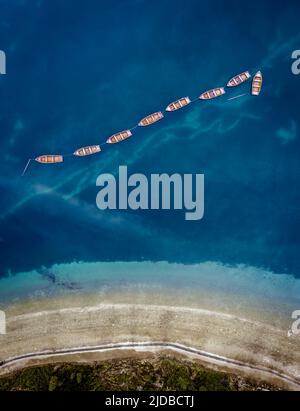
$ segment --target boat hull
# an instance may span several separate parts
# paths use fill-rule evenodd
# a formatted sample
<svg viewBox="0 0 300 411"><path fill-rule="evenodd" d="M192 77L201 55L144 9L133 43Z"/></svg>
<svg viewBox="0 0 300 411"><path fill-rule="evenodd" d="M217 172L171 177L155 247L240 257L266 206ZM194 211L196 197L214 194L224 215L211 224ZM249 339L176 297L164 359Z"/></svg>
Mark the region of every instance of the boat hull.
<svg viewBox="0 0 300 411"><path fill-rule="evenodd" d="M260 71L258 71L253 78L252 85L251 94L255 96L257 96L260 94L262 86L262 75Z"/></svg>
<svg viewBox="0 0 300 411"><path fill-rule="evenodd" d="M77 149L73 154L77 156L86 156L90 155L95 154L101 151L101 147L98 145L91 145L93 146L88 146Z"/></svg>
<svg viewBox="0 0 300 411"><path fill-rule="evenodd" d="M63 162L63 156L59 155L42 155L35 158L35 162L36 161L43 164L50 164L59 163Z"/></svg>
<svg viewBox="0 0 300 411"><path fill-rule="evenodd" d="M211 90L209 90L203 93L199 96L199 99L204 100L208 100L216 98L221 96L226 93L223 87L218 87L220 88L215 88Z"/></svg>
<svg viewBox="0 0 300 411"><path fill-rule="evenodd" d="M233 78L228 81L227 86L228 87L235 87L239 85L248 80L251 76L249 72L247 71L238 75L233 77Z"/></svg>
<svg viewBox="0 0 300 411"><path fill-rule="evenodd" d="M147 126L152 124L160 120L164 117L162 112L156 112L142 119L138 124L140 126Z"/></svg>
<svg viewBox="0 0 300 411"><path fill-rule="evenodd" d="M189 97L185 97L171 103L166 107L166 111L172 112L170 111L175 111L185 106L186 106L191 103L191 99L190 101Z"/></svg>
<svg viewBox="0 0 300 411"><path fill-rule="evenodd" d="M132 132L129 130L124 130L124 131L117 133L108 138L107 143L112 144L118 143L132 136Z"/></svg>

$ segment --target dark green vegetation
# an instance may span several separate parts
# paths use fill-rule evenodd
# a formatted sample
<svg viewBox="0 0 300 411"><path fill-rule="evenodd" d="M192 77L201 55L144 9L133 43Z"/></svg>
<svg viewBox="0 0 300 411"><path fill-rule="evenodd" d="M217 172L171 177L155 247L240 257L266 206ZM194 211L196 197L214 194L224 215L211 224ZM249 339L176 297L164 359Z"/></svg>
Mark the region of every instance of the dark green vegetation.
<svg viewBox="0 0 300 411"><path fill-rule="evenodd" d="M161 356L154 359L123 359L109 360L92 364L64 363L29 367L0 378L0 391L13 390L48 391L80 391L115 390L190 390L213 391L229 391L260 390L264 389L275 390L270 385L258 383L230 374L215 371L205 368L197 363L166 356Z"/></svg>

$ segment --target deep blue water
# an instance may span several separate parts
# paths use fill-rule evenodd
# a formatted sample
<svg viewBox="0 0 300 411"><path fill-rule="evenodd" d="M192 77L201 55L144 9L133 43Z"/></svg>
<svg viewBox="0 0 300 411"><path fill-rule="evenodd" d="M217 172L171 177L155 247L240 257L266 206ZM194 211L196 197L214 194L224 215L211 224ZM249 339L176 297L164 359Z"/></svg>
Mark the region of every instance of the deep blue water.
<svg viewBox="0 0 300 411"><path fill-rule="evenodd" d="M164 260L187 263L218 261L224 264L242 264L267 268L276 273L289 273L300 278L299 238L300 220L300 189L299 135L300 77L291 73L291 51L300 48L300 4L294 1L276 2L256 1L248 2L181 0L49 1L0 1L0 47L7 55L7 75L0 76L0 141L2 158L0 164L0 251L0 275L75 261ZM129 173L205 173L205 217L199 221L185 221L183 212L141 211L99 211L96 207L96 178L101 172L116 173L119 165L128 165ZM67 153L85 145L100 143L115 132L131 127L146 115L163 108L174 99L188 95L193 99L209 88L225 85L229 78L247 69L253 74L260 68L264 77L263 91L259 97L246 97L228 102L224 98L210 102L200 102L168 116L162 121L148 128L137 130L132 138L118 145L108 146L97 156L79 159L70 157L63 164L55 166L32 165L24 178L20 175L28 157L46 153ZM248 91L248 84L230 92L230 96Z"/></svg>

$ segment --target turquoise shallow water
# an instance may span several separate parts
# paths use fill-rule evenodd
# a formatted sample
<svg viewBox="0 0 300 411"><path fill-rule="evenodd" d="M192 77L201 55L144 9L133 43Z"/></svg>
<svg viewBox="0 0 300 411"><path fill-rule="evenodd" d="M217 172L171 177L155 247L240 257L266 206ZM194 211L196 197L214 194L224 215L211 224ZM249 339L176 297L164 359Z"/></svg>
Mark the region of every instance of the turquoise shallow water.
<svg viewBox="0 0 300 411"><path fill-rule="evenodd" d="M63 297L77 297L81 295L94 295L91 304L111 301L118 302L163 304L179 305L205 308L218 311L226 312L257 319L269 318L274 322L280 319L285 323L290 323L291 313L300 306L300 281L291 276L284 274L280 275L264 270L248 266L231 266L213 262L209 262L192 265L186 265L163 262L115 262L113 263L76 263L55 265L49 269L20 273L14 276L0 280L0 298L2 308L21 302ZM84 304L90 304L88 298Z"/></svg>

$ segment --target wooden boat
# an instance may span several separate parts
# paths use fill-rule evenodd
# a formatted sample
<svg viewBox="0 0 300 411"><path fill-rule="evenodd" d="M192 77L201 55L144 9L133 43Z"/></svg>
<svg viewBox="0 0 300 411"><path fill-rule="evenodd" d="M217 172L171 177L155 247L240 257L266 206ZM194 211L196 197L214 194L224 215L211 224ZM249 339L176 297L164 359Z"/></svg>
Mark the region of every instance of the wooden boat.
<svg viewBox="0 0 300 411"><path fill-rule="evenodd" d="M35 162L36 161L40 163L46 164L57 163L63 162L63 156L61 155L42 155L35 158Z"/></svg>
<svg viewBox="0 0 300 411"><path fill-rule="evenodd" d="M251 76L249 72L247 71L244 72L234 77L228 81L227 86L228 87L233 87L237 86L242 83L248 80Z"/></svg>
<svg viewBox="0 0 300 411"><path fill-rule="evenodd" d="M101 151L101 149L99 145L91 145L93 146L88 146L77 149L73 154L77 156L84 156L91 155L97 153Z"/></svg>
<svg viewBox="0 0 300 411"><path fill-rule="evenodd" d="M140 126L147 126L154 123L158 121L164 117L162 112L157 112L148 116L141 120L138 124Z"/></svg>
<svg viewBox="0 0 300 411"><path fill-rule="evenodd" d="M108 140L106 142L110 144L115 143L121 142L122 141L132 136L132 132L130 130L126 130L115 134L108 138Z"/></svg>
<svg viewBox="0 0 300 411"><path fill-rule="evenodd" d="M174 111L179 109L191 103L191 99L190 101L189 97L185 97L171 103L167 106L166 111Z"/></svg>
<svg viewBox="0 0 300 411"><path fill-rule="evenodd" d="M207 91L203 93L199 96L199 99L206 100L215 98L220 96L226 93L223 87L219 87L221 88L215 88L211 90Z"/></svg>
<svg viewBox="0 0 300 411"><path fill-rule="evenodd" d="M260 71L258 71L253 78L252 85L252 89L251 91L252 95L258 96L260 94L262 86L262 75Z"/></svg>

